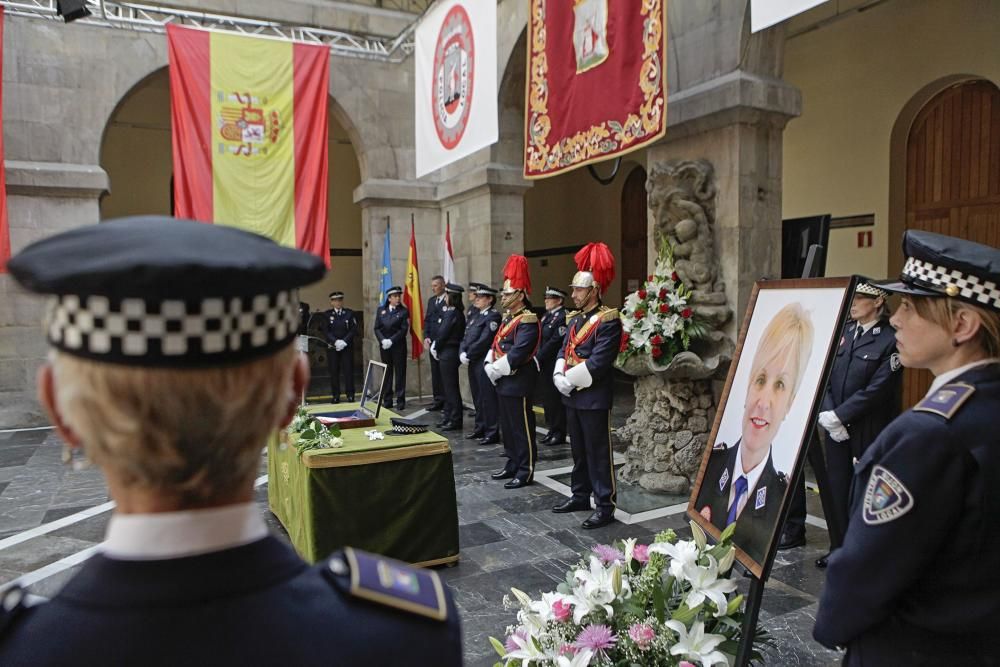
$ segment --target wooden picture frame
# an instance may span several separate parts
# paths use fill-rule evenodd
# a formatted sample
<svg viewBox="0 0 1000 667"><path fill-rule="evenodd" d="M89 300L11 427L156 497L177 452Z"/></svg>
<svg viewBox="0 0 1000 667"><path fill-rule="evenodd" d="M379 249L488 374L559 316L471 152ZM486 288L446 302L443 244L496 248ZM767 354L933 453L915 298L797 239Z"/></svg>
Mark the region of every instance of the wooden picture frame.
<svg viewBox="0 0 1000 667"><path fill-rule="evenodd" d="M808 444L814 436L815 420L827 384L832 358L853 297L854 277L759 281L754 285L702 462L689 499L687 514L717 541L734 511L737 528L733 538L738 560L759 579L767 578L797 479L805 463ZM733 508L738 489L744 502ZM736 482L741 476L747 480L745 489Z"/></svg>

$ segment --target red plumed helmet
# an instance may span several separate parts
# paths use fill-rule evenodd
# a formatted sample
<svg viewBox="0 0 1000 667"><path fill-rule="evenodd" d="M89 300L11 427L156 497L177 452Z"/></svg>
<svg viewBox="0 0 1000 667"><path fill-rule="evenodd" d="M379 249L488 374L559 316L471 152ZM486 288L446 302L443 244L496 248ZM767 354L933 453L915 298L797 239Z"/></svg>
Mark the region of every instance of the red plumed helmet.
<svg viewBox="0 0 1000 667"><path fill-rule="evenodd" d="M606 292L615 276L615 259L609 247L604 242L592 242L583 247L574 257L579 272L573 278L572 287L590 287L596 284L599 288L602 294Z"/></svg>
<svg viewBox="0 0 1000 667"><path fill-rule="evenodd" d="M522 255L511 254L508 259L503 270L504 281L503 292L508 293L518 290L522 290L529 294L531 290L531 285L527 258Z"/></svg>

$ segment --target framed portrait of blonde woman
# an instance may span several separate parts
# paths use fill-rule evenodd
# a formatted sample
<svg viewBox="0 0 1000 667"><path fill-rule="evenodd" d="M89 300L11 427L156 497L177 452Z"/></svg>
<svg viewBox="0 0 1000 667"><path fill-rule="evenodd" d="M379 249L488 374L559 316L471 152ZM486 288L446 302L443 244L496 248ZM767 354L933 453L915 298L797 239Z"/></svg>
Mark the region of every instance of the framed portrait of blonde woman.
<svg viewBox="0 0 1000 667"><path fill-rule="evenodd" d="M725 528L735 523L733 538L738 560L758 578L764 579L774 555L791 499L792 484L804 463L835 347L850 303L852 278L793 279L757 282L754 286L711 433L688 504L688 515L717 540Z"/></svg>

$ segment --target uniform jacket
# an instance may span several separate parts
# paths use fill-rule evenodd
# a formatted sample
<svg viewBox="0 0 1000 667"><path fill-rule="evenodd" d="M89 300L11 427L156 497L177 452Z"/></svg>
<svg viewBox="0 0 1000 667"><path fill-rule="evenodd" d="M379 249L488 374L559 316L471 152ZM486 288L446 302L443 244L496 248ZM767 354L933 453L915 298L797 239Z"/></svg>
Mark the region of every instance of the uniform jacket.
<svg viewBox="0 0 1000 667"><path fill-rule="evenodd" d="M497 395L519 397L532 396L537 379L538 369L535 358L540 339L540 329L538 317L526 308L516 315L506 314L497 332L492 345L493 359L498 360L505 356L512 370L510 375L499 378L496 384Z"/></svg>
<svg viewBox="0 0 1000 667"><path fill-rule="evenodd" d="M464 313L457 307L445 306L442 310L435 328L435 348L439 353L446 348L458 349L462 341L465 331Z"/></svg>
<svg viewBox="0 0 1000 667"><path fill-rule="evenodd" d="M1000 657L1000 581L996 576L1000 563L1000 434L996 417L1000 414L1000 363L970 369L891 422L856 464L851 494L849 523L843 546L831 555L814 631L815 639L827 646L848 645L848 664L925 664L917 658L936 664L996 664Z"/></svg>
<svg viewBox="0 0 1000 667"><path fill-rule="evenodd" d="M770 451L765 466L754 488L748 489L747 500L742 511L737 517L733 543L763 566L769 542L776 530L782 500L788 485L786 474L775 470ZM695 510L700 511L707 506L711 511L711 523L721 531L725 528L729 510L731 486L738 475L733 472L740 441L735 446L727 447L724 443L712 450L696 503Z"/></svg>
<svg viewBox="0 0 1000 667"><path fill-rule="evenodd" d="M350 347L352 344L358 326L356 317L353 311L347 308L342 308L339 316L333 308L322 313L321 328L328 343L332 345L336 340L342 340Z"/></svg>
<svg viewBox="0 0 1000 667"><path fill-rule="evenodd" d="M902 375L896 352L895 331L886 320L882 320L854 339L858 325L852 321L846 325L837 351L824 397L822 411L833 410L849 432L851 452L854 457L859 457L875 438L899 413L900 389Z"/></svg>
<svg viewBox="0 0 1000 667"><path fill-rule="evenodd" d="M468 327L472 320L474 318L480 313L480 309L476 307L474 303L470 303L470 305L466 308L465 313L466 326Z"/></svg>
<svg viewBox="0 0 1000 667"><path fill-rule="evenodd" d="M271 536L250 544L204 555L166 560L113 560L99 554L86 561L79 573L47 604L0 614L0 664L10 667L145 665L172 667L191 664L242 667L249 665L462 665L459 623L450 593L444 589L447 620L441 621L367 600L351 592L349 574L334 575L327 561L310 567L286 545Z"/></svg>
<svg viewBox="0 0 1000 667"><path fill-rule="evenodd" d="M554 365L562 345L567 329L566 311L562 306L544 314L541 320L541 341L537 355L541 367L551 369Z"/></svg>
<svg viewBox="0 0 1000 667"><path fill-rule="evenodd" d="M377 310L374 332L379 341L388 338L394 343L391 350L395 350L405 343L405 338L409 329L409 313L405 306L399 305L391 312L388 305L384 305Z"/></svg>
<svg viewBox="0 0 1000 667"><path fill-rule="evenodd" d="M300 317L298 332L299 335L306 335L308 332L308 327L310 320L310 308L308 304L301 302L299 304L299 319Z"/></svg>
<svg viewBox="0 0 1000 667"><path fill-rule="evenodd" d="M446 301L446 295L443 293L440 297L432 295L428 300L424 313L423 331L425 339L435 340L437 324Z"/></svg>
<svg viewBox="0 0 1000 667"><path fill-rule="evenodd" d="M559 357L566 359L567 369L580 362L585 363L593 380L591 386L584 389L576 389L568 396L563 396L563 404L570 408L588 410L609 410L612 404L613 386L613 366L619 352L622 329L618 310L599 306L585 313L576 312L569 315L568 330L559 351Z"/></svg>
<svg viewBox="0 0 1000 667"><path fill-rule="evenodd" d="M501 315L492 307L484 313L479 311L468 321L460 351L465 352L471 363L481 363L488 353L501 321Z"/></svg>

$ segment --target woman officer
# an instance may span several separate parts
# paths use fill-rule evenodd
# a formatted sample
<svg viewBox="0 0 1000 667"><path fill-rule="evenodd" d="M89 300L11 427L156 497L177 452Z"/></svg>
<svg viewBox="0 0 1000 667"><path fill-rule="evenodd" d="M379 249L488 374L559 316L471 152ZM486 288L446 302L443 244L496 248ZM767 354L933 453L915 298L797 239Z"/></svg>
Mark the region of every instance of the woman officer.
<svg viewBox="0 0 1000 667"><path fill-rule="evenodd" d="M1000 580L996 575L1000 562L1000 433L996 426L1000 398L1000 250L972 242L920 231L907 231L903 244L907 259L899 281L879 285L882 289L903 294L902 304L890 320L895 329L899 358L905 367L929 369L936 377L925 399L890 423L855 465L849 521L843 546L831 554L813 636L826 647L847 646L846 665L999 664L1000 650Z"/></svg>

